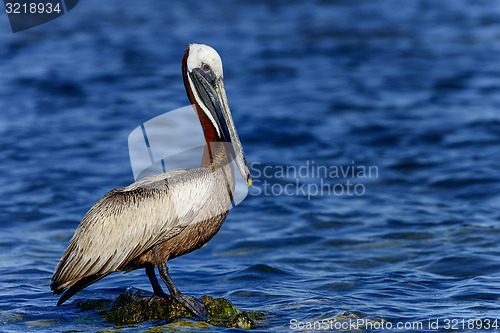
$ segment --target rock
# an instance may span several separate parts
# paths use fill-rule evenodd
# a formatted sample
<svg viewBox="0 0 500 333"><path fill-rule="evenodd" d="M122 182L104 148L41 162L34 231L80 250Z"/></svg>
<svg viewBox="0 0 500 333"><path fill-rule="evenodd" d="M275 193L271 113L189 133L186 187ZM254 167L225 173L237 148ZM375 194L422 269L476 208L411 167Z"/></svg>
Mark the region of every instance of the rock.
<svg viewBox="0 0 500 333"><path fill-rule="evenodd" d="M233 328L254 329L256 326L252 318L247 314L242 312L237 308L228 300L224 298L219 298L213 299L212 297L204 295L202 299L211 318L207 319L207 322L215 326L221 326Z"/></svg>
<svg viewBox="0 0 500 333"><path fill-rule="evenodd" d="M114 301L100 299L98 300L77 300L76 303L83 311L94 310L106 320L116 325L126 325L148 321L160 320L170 322L181 318L192 317L194 316L177 301L174 298L166 299L156 297L152 298L144 292L130 287L126 292L117 297ZM233 328L254 329L256 326L254 319L261 319L265 314L261 312L242 312L228 300L224 298L215 298L205 295L201 299L205 305L209 314L207 318L201 318L211 325Z"/></svg>
<svg viewBox="0 0 500 333"><path fill-rule="evenodd" d="M206 295L201 298L210 315L210 316L219 318L224 317L228 317L236 314L242 312L237 308L228 300L223 298L219 298L215 299L212 297Z"/></svg>
<svg viewBox="0 0 500 333"><path fill-rule="evenodd" d="M256 325L252 319L248 314L244 313L239 313L226 318L208 318L207 322L215 326L220 326L232 328L251 329L256 328Z"/></svg>

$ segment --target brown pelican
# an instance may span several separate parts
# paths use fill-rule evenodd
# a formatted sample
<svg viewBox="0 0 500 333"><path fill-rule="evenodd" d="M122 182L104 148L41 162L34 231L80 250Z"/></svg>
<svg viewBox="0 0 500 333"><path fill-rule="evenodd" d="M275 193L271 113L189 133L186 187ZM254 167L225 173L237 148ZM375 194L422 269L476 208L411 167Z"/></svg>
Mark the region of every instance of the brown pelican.
<svg viewBox="0 0 500 333"><path fill-rule="evenodd" d="M168 274L167 261L200 248L218 232L230 209L235 185L234 160L248 187L252 183L248 165L228 107L223 81L222 61L215 50L205 45L189 44L182 61L183 80L189 99L201 121L206 143L199 169L179 169L144 178L126 187L113 189L102 197L87 213L81 222L54 272L51 288L55 294L64 293L58 302L58 306L82 289L114 272L121 271L126 272L144 267L154 291L154 296L169 297L162 289L155 275L154 268L156 266L171 295L197 316L206 315L206 310L202 302L195 298L180 293Z"/></svg>

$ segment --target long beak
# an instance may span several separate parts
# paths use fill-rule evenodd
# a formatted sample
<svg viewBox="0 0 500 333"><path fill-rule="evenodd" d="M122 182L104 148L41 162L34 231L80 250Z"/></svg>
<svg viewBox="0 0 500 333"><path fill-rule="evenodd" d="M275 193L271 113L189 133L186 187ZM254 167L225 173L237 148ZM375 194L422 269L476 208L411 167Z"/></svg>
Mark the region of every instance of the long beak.
<svg viewBox="0 0 500 333"><path fill-rule="evenodd" d="M248 188L252 183L252 179L247 160L234 124L228 104L223 82L223 79L216 79L211 75L206 73L199 69L195 69L189 74L189 78L193 83L198 94L215 123L216 130L223 141L230 143L229 150L235 161L240 173L246 182Z"/></svg>

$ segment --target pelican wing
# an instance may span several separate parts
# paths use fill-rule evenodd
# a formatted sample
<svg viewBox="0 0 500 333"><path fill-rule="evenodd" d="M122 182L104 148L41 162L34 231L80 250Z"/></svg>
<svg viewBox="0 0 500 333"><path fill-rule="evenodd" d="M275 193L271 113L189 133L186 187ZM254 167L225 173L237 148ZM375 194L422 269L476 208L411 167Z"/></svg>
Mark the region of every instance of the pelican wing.
<svg viewBox="0 0 500 333"><path fill-rule="evenodd" d="M208 169L180 169L142 179L127 187L113 189L101 198L85 215L55 271L51 286L55 293L60 293L79 280L89 276L103 276L122 269L126 264L158 243L175 236L191 223L197 222L196 216L211 195L214 183Z"/></svg>

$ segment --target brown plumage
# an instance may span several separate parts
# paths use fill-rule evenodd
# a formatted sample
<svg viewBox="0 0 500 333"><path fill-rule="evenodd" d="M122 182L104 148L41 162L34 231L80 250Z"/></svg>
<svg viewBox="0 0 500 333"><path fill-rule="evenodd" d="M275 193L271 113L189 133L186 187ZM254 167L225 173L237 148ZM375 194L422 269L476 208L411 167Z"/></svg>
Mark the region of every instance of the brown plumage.
<svg viewBox="0 0 500 333"><path fill-rule="evenodd" d="M217 233L229 212L235 187L234 160L248 184L251 183L250 173L229 112L222 83L222 66L216 52L207 46L190 44L183 60L183 75L188 96L200 118L207 143L201 168L174 170L142 179L126 187L113 189L101 198L87 213L78 227L53 276L51 288L55 294L66 293L59 299L58 306L80 290L114 272L145 268L156 294L165 297L151 268L157 266L172 295L184 304L194 313L198 315L205 313L194 298L179 293L169 276L165 263L169 260L198 249ZM211 66L209 71L199 69L207 64ZM189 50L195 53L192 57Z"/></svg>

